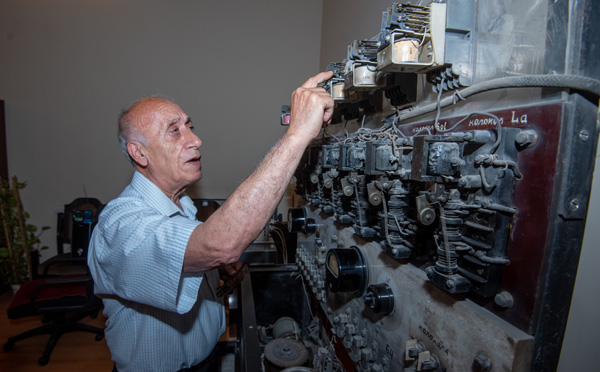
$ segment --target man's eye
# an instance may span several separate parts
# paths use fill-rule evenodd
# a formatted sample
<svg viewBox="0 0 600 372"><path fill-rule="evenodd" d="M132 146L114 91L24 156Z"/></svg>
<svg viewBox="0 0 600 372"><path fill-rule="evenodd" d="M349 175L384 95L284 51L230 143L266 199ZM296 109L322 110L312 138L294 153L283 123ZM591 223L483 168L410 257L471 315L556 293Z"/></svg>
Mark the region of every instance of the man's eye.
<svg viewBox="0 0 600 372"><path fill-rule="evenodd" d="M177 128L175 128L171 130L171 133L175 133L174 134L179 132L179 129Z"/></svg>

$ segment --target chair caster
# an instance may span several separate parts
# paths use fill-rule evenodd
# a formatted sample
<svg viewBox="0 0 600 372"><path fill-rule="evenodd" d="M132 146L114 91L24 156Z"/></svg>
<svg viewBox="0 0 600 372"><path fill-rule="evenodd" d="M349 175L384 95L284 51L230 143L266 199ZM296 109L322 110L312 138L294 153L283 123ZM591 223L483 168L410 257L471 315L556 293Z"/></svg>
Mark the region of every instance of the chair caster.
<svg viewBox="0 0 600 372"><path fill-rule="evenodd" d="M44 366L45 365L49 362L49 358L43 357L42 357L38 359L38 363L40 366Z"/></svg>
<svg viewBox="0 0 600 372"><path fill-rule="evenodd" d="M98 334L95 336L95 340L97 341L101 341L104 337L104 335L102 334Z"/></svg>

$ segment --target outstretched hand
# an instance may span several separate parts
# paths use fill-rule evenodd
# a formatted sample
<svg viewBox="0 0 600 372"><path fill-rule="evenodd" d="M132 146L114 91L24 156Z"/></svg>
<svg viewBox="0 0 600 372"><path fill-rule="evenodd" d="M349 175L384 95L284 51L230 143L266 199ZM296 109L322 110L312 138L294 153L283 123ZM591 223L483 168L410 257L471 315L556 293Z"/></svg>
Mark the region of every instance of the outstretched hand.
<svg viewBox="0 0 600 372"><path fill-rule="evenodd" d="M330 94L323 88L318 87L318 85L330 79L334 74L330 71L326 72L322 72L308 79L302 86L295 90L292 94L291 116L290 123L290 130L308 136L310 140L314 139L318 134L323 123L328 123L331 121L334 109L334 101Z"/></svg>

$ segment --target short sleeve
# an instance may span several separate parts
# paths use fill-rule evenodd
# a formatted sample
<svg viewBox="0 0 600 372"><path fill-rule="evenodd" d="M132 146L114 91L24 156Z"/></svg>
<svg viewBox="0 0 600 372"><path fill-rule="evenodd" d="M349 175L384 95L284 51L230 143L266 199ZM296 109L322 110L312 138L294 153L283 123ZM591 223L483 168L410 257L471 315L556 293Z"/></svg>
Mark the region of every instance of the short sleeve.
<svg viewBox="0 0 600 372"><path fill-rule="evenodd" d="M135 200L122 200L118 203L109 204L103 211L91 239L88 261L94 280L96 293L104 295L116 295L122 299L148 305L170 311L185 313L189 311L197 300L199 287L202 280L202 273L183 274L182 269L186 247L192 232L201 223L179 214L167 216Z"/></svg>

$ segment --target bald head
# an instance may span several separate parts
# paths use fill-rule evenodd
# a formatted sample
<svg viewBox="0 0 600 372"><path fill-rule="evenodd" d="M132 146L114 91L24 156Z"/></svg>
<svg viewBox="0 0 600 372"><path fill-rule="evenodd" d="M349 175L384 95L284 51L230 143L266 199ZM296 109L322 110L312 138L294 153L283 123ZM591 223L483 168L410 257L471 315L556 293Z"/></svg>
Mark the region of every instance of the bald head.
<svg viewBox="0 0 600 372"><path fill-rule="evenodd" d="M127 143L133 141L148 145L149 141L143 130L144 124L152 122L155 118L155 113L158 107L165 105L177 105L168 99L161 97L147 97L139 100L121 113L118 122L118 136L120 148L130 163L135 166L135 162L131 157L127 149Z"/></svg>

